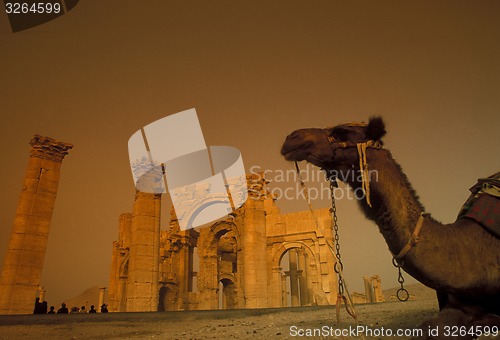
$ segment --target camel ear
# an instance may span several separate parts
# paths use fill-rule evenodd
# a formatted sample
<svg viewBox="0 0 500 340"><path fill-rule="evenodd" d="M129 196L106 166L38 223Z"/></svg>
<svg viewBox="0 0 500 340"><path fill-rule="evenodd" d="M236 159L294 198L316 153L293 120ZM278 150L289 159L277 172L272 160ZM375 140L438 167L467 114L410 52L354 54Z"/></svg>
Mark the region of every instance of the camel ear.
<svg viewBox="0 0 500 340"><path fill-rule="evenodd" d="M366 133L369 140L373 140L375 141L379 140L386 134L385 125L381 117L370 117Z"/></svg>

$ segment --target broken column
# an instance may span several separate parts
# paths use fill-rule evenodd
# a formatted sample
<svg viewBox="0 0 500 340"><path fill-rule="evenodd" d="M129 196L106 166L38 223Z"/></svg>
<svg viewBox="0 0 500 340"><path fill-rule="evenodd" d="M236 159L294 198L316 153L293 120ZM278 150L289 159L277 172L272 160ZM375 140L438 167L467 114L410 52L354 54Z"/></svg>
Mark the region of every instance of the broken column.
<svg viewBox="0 0 500 340"><path fill-rule="evenodd" d="M127 289L127 299L126 312L157 311L158 307L159 290L158 286L159 282L159 255L161 194L147 193L136 191L130 236L130 251L128 268Z"/></svg>
<svg viewBox="0 0 500 340"><path fill-rule="evenodd" d="M29 141L32 147L29 160L17 209L0 279L0 314L32 314L34 303L40 283L42 270L54 206L58 188L62 160L66 156L73 145L47 137L36 135Z"/></svg>

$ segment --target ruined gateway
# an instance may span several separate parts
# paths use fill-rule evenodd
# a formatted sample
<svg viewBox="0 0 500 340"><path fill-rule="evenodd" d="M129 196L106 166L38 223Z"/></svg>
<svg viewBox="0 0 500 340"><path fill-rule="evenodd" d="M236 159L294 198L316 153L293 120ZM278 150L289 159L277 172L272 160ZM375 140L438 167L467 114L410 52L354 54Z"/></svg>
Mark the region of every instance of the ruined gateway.
<svg viewBox="0 0 500 340"><path fill-rule="evenodd" d="M316 229L316 222L310 211L282 214L266 187L268 183L261 174L247 175L249 198L244 205L226 218L197 229L181 230L173 210L170 217L170 227L167 231L160 230L160 211L161 195L136 192L133 212L120 215L118 240L113 243L112 259L108 298L109 310L122 312L254 308L336 304L337 282L333 269L335 258L328 248L326 241L332 240L331 219L329 209L314 210L320 230ZM368 298L374 302L380 299L380 290L376 289L375 298ZM195 191L192 195L200 194Z"/></svg>

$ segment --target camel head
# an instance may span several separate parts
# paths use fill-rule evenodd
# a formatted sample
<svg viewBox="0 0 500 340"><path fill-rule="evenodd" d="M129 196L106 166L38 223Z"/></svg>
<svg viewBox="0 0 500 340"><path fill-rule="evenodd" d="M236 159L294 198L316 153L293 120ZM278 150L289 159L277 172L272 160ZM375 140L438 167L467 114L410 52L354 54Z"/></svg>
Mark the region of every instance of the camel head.
<svg viewBox="0 0 500 340"><path fill-rule="evenodd" d="M305 160L321 168L329 170L336 170L351 169L359 164L357 146L359 144L366 143L380 146L382 143L381 139L386 133L384 121L379 117L371 117L368 123L351 123L338 125L334 127L324 128L309 128L296 130L287 136L280 153L288 160L293 161L300 161Z"/></svg>

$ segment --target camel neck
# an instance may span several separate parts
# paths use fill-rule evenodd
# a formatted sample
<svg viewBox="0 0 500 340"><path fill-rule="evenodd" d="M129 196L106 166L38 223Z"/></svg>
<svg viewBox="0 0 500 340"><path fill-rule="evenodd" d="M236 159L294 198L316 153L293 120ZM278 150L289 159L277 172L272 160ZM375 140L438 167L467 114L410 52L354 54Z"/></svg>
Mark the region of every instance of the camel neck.
<svg viewBox="0 0 500 340"><path fill-rule="evenodd" d="M499 284L499 270L495 272L492 268L498 269L498 240L474 222L468 219L461 219L451 224L442 224L431 218L426 218L419 236L419 242L401 261L404 270L421 282L437 290L458 292L470 294L498 294ZM367 153L367 162L370 173L371 208L364 199L359 202L366 217L374 221L378 226L392 253L397 254L405 246L416 226L420 213L425 210L420 203L406 176L393 158L389 151L382 149L378 150L370 149ZM358 190L362 185L361 180L349 176L348 184ZM463 276L465 265L474 266L474 275ZM470 246L471 240L483 246L488 248ZM475 259L480 259L483 264L478 266ZM459 265L448 265L453 261Z"/></svg>
<svg viewBox="0 0 500 340"><path fill-rule="evenodd" d="M420 214L424 209L417 197L406 176L402 171L400 165L396 163L389 151L384 149L369 149L367 152L367 163L369 168L370 178L370 188L371 208L366 202L366 200L360 201L365 215L376 223L387 242L392 253L398 253L408 240L415 227L417 221ZM362 184L357 183L349 183L353 186L358 187Z"/></svg>

